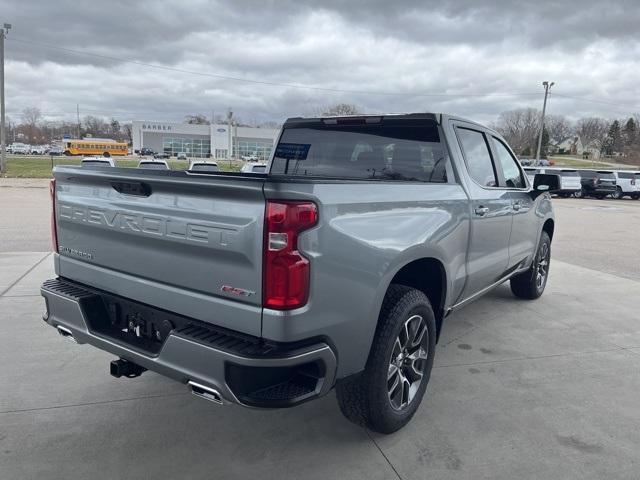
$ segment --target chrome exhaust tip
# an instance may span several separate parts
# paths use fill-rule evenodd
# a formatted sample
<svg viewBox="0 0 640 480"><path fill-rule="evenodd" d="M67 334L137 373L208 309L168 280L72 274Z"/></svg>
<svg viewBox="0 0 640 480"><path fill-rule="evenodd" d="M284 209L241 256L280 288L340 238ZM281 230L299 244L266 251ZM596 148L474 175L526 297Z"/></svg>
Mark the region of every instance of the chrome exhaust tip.
<svg viewBox="0 0 640 480"><path fill-rule="evenodd" d="M221 405L224 403L222 397L217 390L191 381L187 381L192 393L196 396L215 403Z"/></svg>
<svg viewBox="0 0 640 480"><path fill-rule="evenodd" d="M73 342L74 343L78 343L73 334L68 328L61 326L57 326L57 330L60 336Z"/></svg>

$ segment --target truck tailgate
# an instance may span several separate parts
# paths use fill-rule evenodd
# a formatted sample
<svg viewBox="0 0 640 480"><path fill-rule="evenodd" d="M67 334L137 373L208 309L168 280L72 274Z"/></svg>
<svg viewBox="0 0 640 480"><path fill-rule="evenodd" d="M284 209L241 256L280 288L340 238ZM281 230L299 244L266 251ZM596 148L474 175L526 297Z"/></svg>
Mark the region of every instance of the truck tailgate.
<svg viewBox="0 0 640 480"><path fill-rule="evenodd" d="M265 204L262 178L203 175L191 175L184 172L144 171L123 168L93 169L58 167L53 171L56 182L56 214L59 255L57 267L60 276L197 319L254 335L261 334L262 260L262 234Z"/></svg>

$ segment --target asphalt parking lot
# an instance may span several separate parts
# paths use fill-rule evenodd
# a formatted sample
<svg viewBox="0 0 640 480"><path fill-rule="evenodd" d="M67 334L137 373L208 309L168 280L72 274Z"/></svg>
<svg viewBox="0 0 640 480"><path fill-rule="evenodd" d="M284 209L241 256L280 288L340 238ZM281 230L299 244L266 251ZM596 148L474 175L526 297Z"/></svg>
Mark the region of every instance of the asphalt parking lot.
<svg viewBox="0 0 640 480"><path fill-rule="evenodd" d="M640 201L564 199L556 200L557 222L550 279L545 295L535 303L515 299L506 284L447 319L427 395L415 418L404 430L389 436L376 435L347 422L339 412L333 394L291 410L259 411L232 406L218 407L190 395L184 386L150 372L134 380L113 378L107 373L111 356L92 347L72 345L41 321L43 302L38 290L42 281L53 276L49 244L49 209L46 182L0 181L0 264L0 479L225 478L388 479L467 478L471 479L558 478L638 479L640 456Z"/></svg>

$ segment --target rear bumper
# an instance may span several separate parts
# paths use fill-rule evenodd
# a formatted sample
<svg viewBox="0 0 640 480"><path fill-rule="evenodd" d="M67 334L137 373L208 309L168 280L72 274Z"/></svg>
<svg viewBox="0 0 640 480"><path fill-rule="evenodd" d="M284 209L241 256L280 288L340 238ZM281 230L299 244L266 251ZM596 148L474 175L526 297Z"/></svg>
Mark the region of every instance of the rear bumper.
<svg viewBox="0 0 640 480"><path fill-rule="evenodd" d="M195 323L182 326L169 331L157 352L145 351L123 340L96 330L95 318L105 315L105 298L95 289L59 278L45 282L40 289L48 308L43 320L63 334L82 344L87 343L143 367L186 384L194 384L217 390L223 401L261 408L279 408L293 406L326 394L333 386L336 369L336 357L332 349L324 342L305 343L297 342L292 344L267 342L261 339ZM158 316L172 314L159 310L155 310ZM141 310L153 308L141 305Z"/></svg>

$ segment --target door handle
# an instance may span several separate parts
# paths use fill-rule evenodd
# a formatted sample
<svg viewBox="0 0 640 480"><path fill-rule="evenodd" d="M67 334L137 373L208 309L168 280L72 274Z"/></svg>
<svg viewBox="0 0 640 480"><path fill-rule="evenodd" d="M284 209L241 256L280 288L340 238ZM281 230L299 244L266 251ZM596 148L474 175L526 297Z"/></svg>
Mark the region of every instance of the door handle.
<svg viewBox="0 0 640 480"><path fill-rule="evenodd" d="M480 216L484 216L485 215L489 212L489 208L484 206L477 206L474 211L476 215Z"/></svg>
<svg viewBox="0 0 640 480"><path fill-rule="evenodd" d="M514 211L519 211L521 209L521 205L520 202L517 201L513 203L512 207Z"/></svg>

